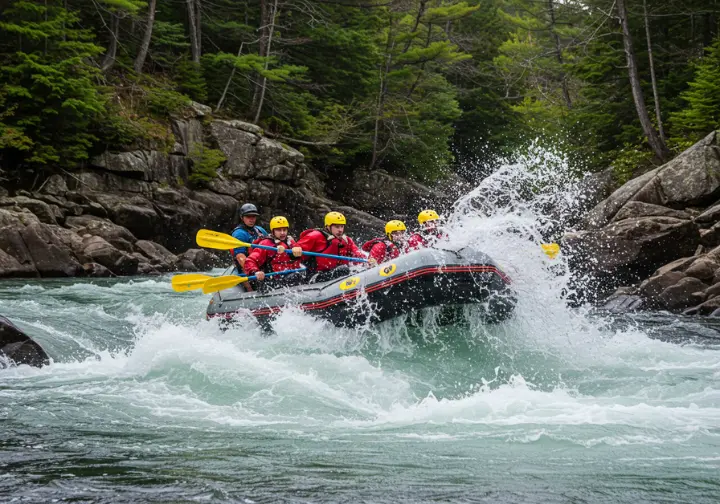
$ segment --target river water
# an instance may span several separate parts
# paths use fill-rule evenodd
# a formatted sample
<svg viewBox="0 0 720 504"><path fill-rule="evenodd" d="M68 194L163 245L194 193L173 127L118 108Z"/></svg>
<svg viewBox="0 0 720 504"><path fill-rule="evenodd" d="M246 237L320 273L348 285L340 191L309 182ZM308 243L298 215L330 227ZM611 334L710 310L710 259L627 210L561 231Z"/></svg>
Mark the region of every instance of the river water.
<svg viewBox="0 0 720 504"><path fill-rule="evenodd" d="M173 293L167 277L102 280L14 280L0 283L0 312L36 338L54 361L42 370L25 366L0 368L0 501L35 502L519 502L717 502L720 497L720 323L659 313L616 318L584 308L570 308L565 301L568 285L561 258L550 262L537 247L543 228L535 206L493 203L504 211L478 211L479 192L462 199L450 219L451 246L477 246L489 252L512 277L520 298L514 317L498 326L484 326L469 307L455 326L436 327L431 312L418 322L402 318L375 327L352 330L338 329L301 313L284 313L275 324L276 334L268 338L250 323L225 331L202 318L208 297L198 293Z"/></svg>

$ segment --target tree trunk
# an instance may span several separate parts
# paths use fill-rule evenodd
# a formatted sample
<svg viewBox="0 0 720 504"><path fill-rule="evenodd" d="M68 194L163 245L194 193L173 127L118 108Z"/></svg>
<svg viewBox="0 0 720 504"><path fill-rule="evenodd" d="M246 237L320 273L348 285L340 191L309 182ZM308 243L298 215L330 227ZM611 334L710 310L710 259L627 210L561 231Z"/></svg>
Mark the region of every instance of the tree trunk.
<svg viewBox="0 0 720 504"><path fill-rule="evenodd" d="M111 17L111 25L110 29L111 33L111 41L107 51L101 64L101 69L104 71L108 71L115 64L118 42L120 18L118 14L112 12Z"/></svg>
<svg viewBox="0 0 720 504"><path fill-rule="evenodd" d="M559 36L555 30L556 21L555 16L553 0L548 0L548 8L550 19L550 32L554 40L556 58L561 67L561 73L562 81L561 86L564 99L568 108L572 108L572 103L569 92L567 81L567 77L565 73L562 69L563 61L560 40Z"/></svg>
<svg viewBox="0 0 720 504"><path fill-rule="evenodd" d="M268 4L269 0L260 0L260 25L259 29L260 35L258 42L258 55L261 57L268 57L269 55L268 47L269 29L270 22ZM263 78L261 76L255 83L252 101L250 109L251 115L255 116L259 107L261 94L265 83Z"/></svg>
<svg viewBox="0 0 720 504"><path fill-rule="evenodd" d="M265 57L264 70L267 71L269 66L269 59L275 23L275 19L277 14L278 0L275 0L269 22L269 31L265 48ZM261 114L266 91L267 79L263 75L260 80L260 86L259 95L255 106L254 123L257 124ZM256 87L256 93L258 91Z"/></svg>
<svg viewBox="0 0 720 504"><path fill-rule="evenodd" d="M198 30L197 26L198 20L196 16L196 3L201 0L186 0L189 24L189 30L191 46L191 55L193 63L199 64L200 60L200 42L198 38Z"/></svg>
<svg viewBox="0 0 720 504"><path fill-rule="evenodd" d="M637 66L637 62L629 27L627 8L624 0L616 0L619 17L622 30L624 47L628 67L628 71L633 98L642 129L655 155L663 162L669 158L669 152L667 147L658 134L651 122L649 115L647 111Z"/></svg>
<svg viewBox="0 0 720 504"><path fill-rule="evenodd" d="M134 63L134 69L136 73L140 73L144 65L149 49L152 37L156 8L156 0L150 0L148 7L148 13L146 25L142 41Z"/></svg>
<svg viewBox="0 0 720 504"><path fill-rule="evenodd" d="M664 144L667 140L665 134L662 120L660 104L652 51L652 47L647 6L647 0L643 0L643 6L644 20L646 36L646 40L648 51L649 64L656 117L660 138Z"/></svg>
<svg viewBox="0 0 720 504"><path fill-rule="evenodd" d="M384 111L385 100L387 93L387 76L390 70L392 63L392 51L394 50L395 44L393 29L393 20L392 13L389 13L390 19L388 34L388 41L386 47L386 61L384 67L380 67L380 87L378 97L373 138L373 145L371 161L367 170L372 170L377 162L379 151L378 147L379 137L379 131Z"/></svg>
<svg viewBox="0 0 720 504"><path fill-rule="evenodd" d="M231 73L227 81L222 94L215 108L215 112L218 112L225 100L228 91L232 81L236 72L237 67L233 66ZM244 43L245 42L241 42L240 48L239 48L237 56L238 58L241 56Z"/></svg>

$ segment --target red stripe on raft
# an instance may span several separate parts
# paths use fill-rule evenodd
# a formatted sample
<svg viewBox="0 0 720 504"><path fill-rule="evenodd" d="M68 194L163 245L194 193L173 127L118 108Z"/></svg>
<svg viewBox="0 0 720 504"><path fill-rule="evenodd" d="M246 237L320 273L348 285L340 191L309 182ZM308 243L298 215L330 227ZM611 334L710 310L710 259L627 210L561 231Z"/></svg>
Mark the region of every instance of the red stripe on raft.
<svg viewBox="0 0 720 504"><path fill-rule="evenodd" d="M482 266L435 266L414 270L383 281L372 284L365 288L364 292L368 293L418 277L433 273L489 272L497 274L507 284L511 283L511 279L496 267L484 265ZM353 291L319 302L309 303L298 305L301 310L313 310L326 308L335 304L345 301L351 300L358 296L364 290L360 289L354 289ZM254 316L262 316L280 312L285 308L283 305L255 310L251 312ZM227 313L210 315L209 317L223 317L228 319L234 316L235 312L231 313Z"/></svg>

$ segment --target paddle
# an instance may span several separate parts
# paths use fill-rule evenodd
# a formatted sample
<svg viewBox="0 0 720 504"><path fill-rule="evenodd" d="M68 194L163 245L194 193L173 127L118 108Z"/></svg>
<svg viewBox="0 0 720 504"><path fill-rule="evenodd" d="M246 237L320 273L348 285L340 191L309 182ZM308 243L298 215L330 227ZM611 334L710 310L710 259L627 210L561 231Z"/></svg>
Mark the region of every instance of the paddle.
<svg viewBox="0 0 720 504"><path fill-rule="evenodd" d="M257 280L256 276L245 277L233 276L223 276L219 277L212 277L206 281L202 288L203 293L208 294L227 289L250 280ZM299 272L306 271L306 268L302 268L298 269L295 269L269 273L264 274L266 278L275 275L281 275Z"/></svg>
<svg viewBox="0 0 720 504"><path fill-rule="evenodd" d="M184 274L182 275L177 275L173 276L171 283L173 290L177 292L185 292L201 288L206 282L214 277L201 274Z"/></svg>
<svg viewBox="0 0 720 504"><path fill-rule="evenodd" d="M204 229L200 229L197 234L196 239L197 244L202 247L224 250L232 249L238 247L246 247L259 248L268 250L277 251L275 247L246 243L226 234ZM328 254L313 252L303 251L303 255L331 258L340 260L367 263L367 259ZM285 253L292 254L292 252L289 248Z"/></svg>
<svg viewBox="0 0 720 504"><path fill-rule="evenodd" d="M555 259L560 251L560 246L556 243L541 243L541 248L546 255L551 259Z"/></svg>

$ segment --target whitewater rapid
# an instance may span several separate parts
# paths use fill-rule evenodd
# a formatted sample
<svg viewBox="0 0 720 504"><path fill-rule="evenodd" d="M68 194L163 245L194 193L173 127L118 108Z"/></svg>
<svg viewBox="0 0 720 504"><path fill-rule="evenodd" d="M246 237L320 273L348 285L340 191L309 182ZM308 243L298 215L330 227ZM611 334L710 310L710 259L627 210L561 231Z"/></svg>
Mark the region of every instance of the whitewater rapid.
<svg viewBox="0 0 720 504"><path fill-rule="evenodd" d="M572 186L548 173L510 165L457 202L446 223L452 248L476 247L491 255L512 278L519 300L514 316L502 324L487 327L468 306L460 323L439 328L428 315L420 322L404 317L371 328L340 329L296 310L283 313L274 323L275 334L269 337L251 322L226 330L203 317L208 298L197 292L173 293L169 277L123 279L11 280L0 283L0 312L38 340L54 361L40 370L25 366L0 368L0 495L41 502L53 498L73 498L101 502L178 501L327 502L367 500L377 502L457 501L520 502L715 502L720 490L720 330L712 321L664 314L614 318L567 305L568 279L563 257L551 262L540 249L564 213L548 225L543 209L559 199L570 214ZM504 202L491 199L509 184L518 192Z"/></svg>

